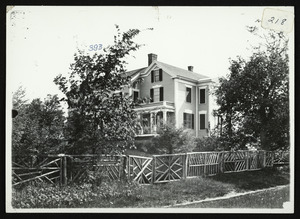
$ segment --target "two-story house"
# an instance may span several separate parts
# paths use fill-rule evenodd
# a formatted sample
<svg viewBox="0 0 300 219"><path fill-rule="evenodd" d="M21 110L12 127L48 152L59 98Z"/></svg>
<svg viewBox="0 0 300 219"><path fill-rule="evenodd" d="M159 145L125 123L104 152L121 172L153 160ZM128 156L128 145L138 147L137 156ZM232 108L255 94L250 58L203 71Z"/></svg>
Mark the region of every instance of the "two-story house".
<svg viewBox="0 0 300 219"><path fill-rule="evenodd" d="M184 127L193 131L196 137L200 137L209 136L210 125L213 120L212 113L212 98L209 92L212 82L211 78L193 71L193 66L188 66L187 70L183 69L164 63L157 61L157 54L148 54L148 66L146 67L127 72L126 74L131 77L133 86L127 89L128 94L133 96L134 100L145 100L135 108L139 118L141 126L138 136L152 136L156 134L159 128L161 123L172 122L177 128Z"/></svg>

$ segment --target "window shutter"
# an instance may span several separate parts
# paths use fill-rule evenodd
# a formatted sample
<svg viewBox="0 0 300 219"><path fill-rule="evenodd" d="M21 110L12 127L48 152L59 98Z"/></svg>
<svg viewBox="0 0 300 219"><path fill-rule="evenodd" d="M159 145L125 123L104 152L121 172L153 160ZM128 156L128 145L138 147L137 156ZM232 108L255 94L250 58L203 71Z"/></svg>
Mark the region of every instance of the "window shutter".
<svg viewBox="0 0 300 219"><path fill-rule="evenodd" d="M151 83L155 82L154 81L154 71L152 69L151 74Z"/></svg>
<svg viewBox="0 0 300 219"><path fill-rule="evenodd" d="M200 89L200 103L205 103L205 89Z"/></svg>
<svg viewBox="0 0 300 219"><path fill-rule="evenodd" d="M192 129L194 129L194 114L192 114Z"/></svg>
<svg viewBox="0 0 300 219"><path fill-rule="evenodd" d="M153 88L151 89L150 90L150 98L151 98L150 102L153 102L154 100L154 92Z"/></svg>
<svg viewBox="0 0 300 219"><path fill-rule="evenodd" d="M205 129L205 114L200 114L200 129Z"/></svg>
<svg viewBox="0 0 300 219"><path fill-rule="evenodd" d="M164 99L164 91L163 87L160 87L160 101L163 101Z"/></svg>
<svg viewBox="0 0 300 219"><path fill-rule="evenodd" d="M183 126L186 127L186 121L187 117L186 119L187 115L186 113L183 113Z"/></svg>
<svg viewBox="0 0 300 219"><path fill-rule="evenodd" d="M135 91L134 92L134 101L137 101L139 92Z"/></svg>
<svg viewBox="0 0 300 219"><path fill-rule="evenodd" d="M186 96L186 102L192 103L191 102L191 88L188 88L187 86L186 91L187 95Z"/></svg>
<svg viewBox="0 0 300 219"><path fill-rule="evenodd" d="M162 81L163 79L162 69L159 69L159 81Z"/></svg>

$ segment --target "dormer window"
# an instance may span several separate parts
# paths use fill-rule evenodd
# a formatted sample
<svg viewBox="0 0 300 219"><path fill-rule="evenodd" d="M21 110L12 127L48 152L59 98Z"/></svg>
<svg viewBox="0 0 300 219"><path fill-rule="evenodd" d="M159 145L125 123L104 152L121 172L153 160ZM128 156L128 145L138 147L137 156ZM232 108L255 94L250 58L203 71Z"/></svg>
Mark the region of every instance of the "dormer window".
<svg viewBox="0 0 300 219"><path fill-rule="evenodd" d="M151 73L151 83L156 82L162 81L163 79L162 69L158 69L156 70L152 70Z"/></svg>

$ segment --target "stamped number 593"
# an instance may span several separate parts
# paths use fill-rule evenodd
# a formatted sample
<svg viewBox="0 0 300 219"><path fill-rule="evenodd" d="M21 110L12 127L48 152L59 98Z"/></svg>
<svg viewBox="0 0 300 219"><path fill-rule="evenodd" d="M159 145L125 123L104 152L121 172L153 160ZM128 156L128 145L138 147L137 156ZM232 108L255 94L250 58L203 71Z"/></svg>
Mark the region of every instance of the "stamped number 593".
<svg viewBox="0 0 300 219"><path fill-rule="evenodd" d="M89 47L89 51L95 51L103 49L102 48L102 44L93 44L95 45L90 45Z"/></svg>

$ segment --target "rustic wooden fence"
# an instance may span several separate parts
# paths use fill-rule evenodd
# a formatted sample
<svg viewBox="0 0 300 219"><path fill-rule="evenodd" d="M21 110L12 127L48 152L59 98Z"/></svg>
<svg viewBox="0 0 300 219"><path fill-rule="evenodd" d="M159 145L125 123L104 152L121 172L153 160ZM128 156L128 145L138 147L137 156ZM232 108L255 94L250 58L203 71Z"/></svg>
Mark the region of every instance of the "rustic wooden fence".
<svg viewBox="0 0 300 219"><path fill-rule="evenodd" d="M274 158L273 165L284 165L289 164L290 155L289 151L284 151L282 152L277 152L274 154Z"/></svg>
<svg viewBox="0 0 300 219"><path fill-rule="evenodd" d="M82 182L89 178L88 174L92 175L96 173L97 177L105 177L109 178L113 180L120 179L124 174L123 170L125 170L126 162L125 164L126 158L125 156L103 155L68 155L67 164L67 178L68 182Z"/></svg>
<svg viewBox="0 0 300 219"><path fill-rule="evenodd" d="M63 172L64 163L67 158L55 155L46 155L44 156L14 156L12 159L12 184L13 186L24 183L34 181L46 181L53 184L59 183L62 184L64 183L63 179L64 170Z"/></svg>
<svg viewBox="0 0 300 219"><path fill-rule="evenodd" d="M156 155L149 157L127 155L114 156L92 155L57 155L22 157L14 157L12 169L13 179L13 185L16 185L32 181L46 181L52 183L59 183L62 185L69 183L83 182L89 179L89 175L100 177L106 177L113 180L124 178L144 184L162 183L200 176L213 175L220 173L225 173L245 171L263 169L261 168L273 166L274 160L274 152L264 151L242 151L230 152L224 151L222 152L196 152L176 154Z"/></svg>
<svg viewBox="0 0 300 219"><path fill-rule="evenodd" d="M195 152L178 154L160 155L153 155L152 157L130 156L128 157L129 161L129 169L128 167L129 178L134 181L145 184L152 183L161 183L180 180L185 178L189 178L208 175L208 176L220 173L241 172L241 171L258 170L267 167L273 166L274 154L273 152L261 151L238 151L234 152Z"/></svg>

